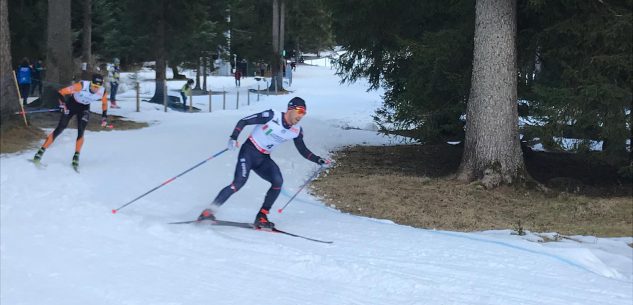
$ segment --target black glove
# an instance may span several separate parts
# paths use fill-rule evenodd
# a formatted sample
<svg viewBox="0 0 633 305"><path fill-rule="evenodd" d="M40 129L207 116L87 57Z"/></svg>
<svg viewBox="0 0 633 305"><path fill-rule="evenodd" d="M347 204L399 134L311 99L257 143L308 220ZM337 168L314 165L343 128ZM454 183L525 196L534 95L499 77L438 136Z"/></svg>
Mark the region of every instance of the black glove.
<svg viewBox="0 0 633 305"><path fill-rule="evenodd" d="M106 127L107 125L107 110L104 110L102 113L101 125L102 127Z"/></svg>
<svg viewBox="0 0 633 305"><path fill-rule="evenodd" d="M331 164L331 161L328 159L324 159L320 157L317 159L317 163L320 165L326 165L326 166Z"/></svg>

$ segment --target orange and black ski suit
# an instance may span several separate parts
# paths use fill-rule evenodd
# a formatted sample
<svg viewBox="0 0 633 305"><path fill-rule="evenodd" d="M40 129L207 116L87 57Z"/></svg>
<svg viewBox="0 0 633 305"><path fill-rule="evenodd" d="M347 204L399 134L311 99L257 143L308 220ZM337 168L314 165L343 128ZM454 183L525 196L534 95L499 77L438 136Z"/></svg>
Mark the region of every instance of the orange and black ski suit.
<svg viewBox="0 0 633 305"><path fill-rule="evenodd" d="M47 149L64 130L73 116L77 114L77 120L78 136L77 136L75 152L80 153L84 140L83 135L89 121L90 107L90 102L101 100L102 106L102 117L107 119L107 96L104 86L99 86L95 93L91 91L91 81L81 81L70 86L59 90L60 95L64 97L68 95L71 95L67 103L60 99L60 107L63 111L61 117L57 126L53 132L49 134L45 142L42 146Z"/></svg>

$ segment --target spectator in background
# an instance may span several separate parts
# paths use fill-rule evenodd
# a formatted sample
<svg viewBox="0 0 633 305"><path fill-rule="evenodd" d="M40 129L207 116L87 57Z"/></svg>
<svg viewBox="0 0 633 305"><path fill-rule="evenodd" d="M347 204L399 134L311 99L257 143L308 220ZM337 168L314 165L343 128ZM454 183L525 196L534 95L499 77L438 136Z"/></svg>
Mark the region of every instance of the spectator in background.
<svg viewBox="0 0 633 305"><path fill-rule="evenodd" d="M36 62L33 68L33 72L31 86L30 92L32 96L36 89L38 89L38 96L42 97L42 89L43 71L44 69L43 64L41 59Z"/></svg>
<svg viewBox="0 0 633 305"><path fill-rule="evenodd" d="M108 77L110 84L110 108L114 108L117 109L121 107L117 105L116 96L119 84L120 78L120 68L119 66L120 62L118 58L115 58L113 63L108 69Z"/></svg>
<svg viewBox="0 0 633 305"><path fill-rule="evenodd" d="M260 76L263 77L264 77L266 69L266 64L265 66L264 62L260 62L258 67L260 72Z"/></svg>
<svg viewBox="0 0 633 305"><path fill-rule="evenodd" d="M242 75L239 69L236 69L234 75L235 79L235 83L237 87L240 87L240 82Z"/></svg>
<svg viewBox="0 0 633 305"><path fill-rule="evenodd" d="M192 87L194 83L195 82L191 79L188 79L181 89L181 95L184 109L186 109L187 105L187 96L190 96L191 94Z"/></svg>
<svg viewBox="0 0 633 305"><path fill-rule="evenodd" d="M25 57L22 62L18 68L16 73L20 94L23 100L23 105L27 105L27 99L29 95L32 78L33 71L28 59Z"/></svg>

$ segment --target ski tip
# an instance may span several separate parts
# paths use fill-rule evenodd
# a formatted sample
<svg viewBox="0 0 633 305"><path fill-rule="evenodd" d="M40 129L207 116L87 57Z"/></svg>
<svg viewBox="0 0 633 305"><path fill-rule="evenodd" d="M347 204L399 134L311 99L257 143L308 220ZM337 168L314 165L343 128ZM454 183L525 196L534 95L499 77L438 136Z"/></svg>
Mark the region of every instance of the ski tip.
<svg viewBox="0 0 633 305"><path fill-rule="evenodd" d="M112 211L112 214L116 214L117 212L117 210L116 209L112 209L111 213Z"/></svg>

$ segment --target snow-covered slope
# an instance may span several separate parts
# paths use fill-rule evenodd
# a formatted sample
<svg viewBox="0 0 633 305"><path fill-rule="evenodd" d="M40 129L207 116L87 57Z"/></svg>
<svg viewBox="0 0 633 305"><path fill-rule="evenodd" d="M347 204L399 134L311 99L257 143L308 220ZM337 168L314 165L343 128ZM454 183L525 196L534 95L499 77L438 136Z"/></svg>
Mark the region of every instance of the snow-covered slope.
<svg viewBox="0 0 633 305"><path fill-rule="evenodd" d="M240 110L221 110L221 99L214 95L214 111L208 114L208 96L194 97L194 104L205 111L198 113L164 112L160 105L142 103L140 113L135 112L132 90L120 94L122 109L109 112L152 124L147 129L86 133L79 175L70 166L76 131L67 129L44 155L45 168L39 169L26 161L35 151L1 156L0 248L1 260L0 304L38 304L166 304L562 304L633 304L633 295L631 238L609 239L584 238L592 242L537 243L503 232L462 233L417 229L384 221L341 213L303 192L283 213L270 216L279 228L302 235L335 241L328 245L282 235L237 228L165 224L172 221L194 219L231 180L238 152L226 152L114 214L109 212L223 149L230 133L239 118L270 108L283 110L290 97L301 96L308 102L308 114L302 122L307 146L314 152L324 156L342 146L358 144L396 144L399 140L376 135L370 115L380 104L380 92L366 92L367 84L340 85L331 68L300 66L293 76L292 95L262 97L258 103L251 94L251 105L246 107L245 88L258 86L253 78L242 81ZM284 174L284 190L273 208L280 208L318 166L302 158L290 142L272 154ZM269 184L253 174L247 184L224 205L217 216L226 220L252 222ZM235 91L232 78L209 77L212 89L224 88L230 91L226 98L234 105ZM153 91L151 82L142 83L144 93ZM170 82L170 89L178 89L183 83ZM241 142L246 138L249 128L240 135Z"/></svg>

